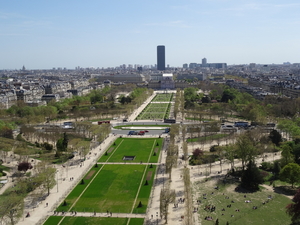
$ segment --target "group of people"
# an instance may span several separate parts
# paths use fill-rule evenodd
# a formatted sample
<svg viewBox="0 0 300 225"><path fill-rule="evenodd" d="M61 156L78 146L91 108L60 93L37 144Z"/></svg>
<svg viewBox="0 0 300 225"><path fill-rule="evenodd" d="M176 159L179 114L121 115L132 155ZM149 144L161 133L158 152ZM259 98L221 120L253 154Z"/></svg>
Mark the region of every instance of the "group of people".
<svg viewBox="0 0 300 225"><path fill-rule="evenodd" d="M210 212L214 212L216 208L215 206L211 205L206 205L204 208L204 210ZM268 199L262 203L263 205L267 203L268 202L272 199L272 196L270 195L268 195ZM207 216L206 215L205 220L213 220L211 216ZM206 199L207 193L203 194L203 199ZM251 208L255 210L259 208L257 206L254 206ZM251 203L251 200L245 200L245 203ZM231 208L232 205L228 203L227 208ZM235 212L240 212L240 210L239 209L235 209ZM198 205L200 202L201 204L201 200L197 200ZM229 197L227 196L225 196L225 199L229 199ZM214 189L218 190L218 189L216 186ZM248 196L244 195L244 199L245 198ZM225 208L223 208L222 211L225 211ZM231 202L232 203L234 203L233 199ZM231 216L232 217L234 217L233 213ZM225 213L220 214L223 216L224 214ZM210 193L213 194L214 194L214 192ZM193 210L196 211L196 208ZM224 193L223 194L224 196Z"/></svg>
<svg viewBox="0 0 300 225"><path fill-rule="evenodd" d="M214 212L216 209L216 207L212 205L206 205L204 209L205 210L210 212Z"/></svg>

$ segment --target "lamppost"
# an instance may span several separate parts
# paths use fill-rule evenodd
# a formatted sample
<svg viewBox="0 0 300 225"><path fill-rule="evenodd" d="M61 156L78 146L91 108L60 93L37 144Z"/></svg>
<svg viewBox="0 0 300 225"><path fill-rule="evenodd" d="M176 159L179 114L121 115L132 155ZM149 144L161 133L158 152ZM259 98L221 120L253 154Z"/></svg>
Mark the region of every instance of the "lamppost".
<svg viewBox="0 0 300 225"><path fill-rule="evenodd" d="M58 176L59 170L56 171L57 177L57 193L58 191Z"/></svg>

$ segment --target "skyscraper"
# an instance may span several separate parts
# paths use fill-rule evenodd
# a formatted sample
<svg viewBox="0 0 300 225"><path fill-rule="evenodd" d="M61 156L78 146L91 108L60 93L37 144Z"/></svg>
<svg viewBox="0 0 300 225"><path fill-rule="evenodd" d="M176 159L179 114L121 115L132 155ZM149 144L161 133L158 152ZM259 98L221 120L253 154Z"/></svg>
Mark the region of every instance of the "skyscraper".
<svg viewBox="0 0 300 225"><path fill-rule="evenodd" d="M160 70L165 70L165 46L157 46L157 69Z"/></svg>

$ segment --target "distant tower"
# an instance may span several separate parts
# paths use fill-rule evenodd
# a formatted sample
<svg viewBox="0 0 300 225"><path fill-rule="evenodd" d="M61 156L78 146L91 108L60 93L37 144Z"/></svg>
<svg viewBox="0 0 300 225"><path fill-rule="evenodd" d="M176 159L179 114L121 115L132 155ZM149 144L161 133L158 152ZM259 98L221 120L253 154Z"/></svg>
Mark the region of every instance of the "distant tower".
<svg viewBox="0 0 300 225"><path fill-rule="evenodd" d="M22 70L25 71L26 69L24 65L23 64Z"/></svg>
<svg viewBox="0 0 300 225"><path fill-rule="evenodd" d="M202 65L206 65L207 64L207 60L208 59L204 58L202 60Z"/></svg>
<svg viewBox="0 0 300 225"><path fill-rule="evenodd" d="M157 46L157 70L165 70L165 46Z"/></svg>

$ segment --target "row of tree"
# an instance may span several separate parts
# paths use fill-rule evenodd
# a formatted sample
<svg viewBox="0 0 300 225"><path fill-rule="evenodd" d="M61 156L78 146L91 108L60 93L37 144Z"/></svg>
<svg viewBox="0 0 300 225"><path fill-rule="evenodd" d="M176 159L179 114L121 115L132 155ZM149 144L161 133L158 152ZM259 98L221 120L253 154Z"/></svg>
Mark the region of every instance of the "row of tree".
<svg viewBox="0 0 300 225"><path fill-rule="evenodd" d="M6 224L11 224L13 225L17 223L18 219L22 216L24 208L24 200L30 193L34 193L33 198L32 204L37 204L38 201L41 201L39 199L46 195L50 195L50 190L56 183L55 179L56 169L49 165L43 162L38 163L34 169L30 167L30 163L26 162L21 162L18 167L20 171L26 172L30 168L32 169L32 176L28 177L24 175L14 177L15 181L13 186L9 188L1 195L0 200L0 219L1 223Z"/></svg>

